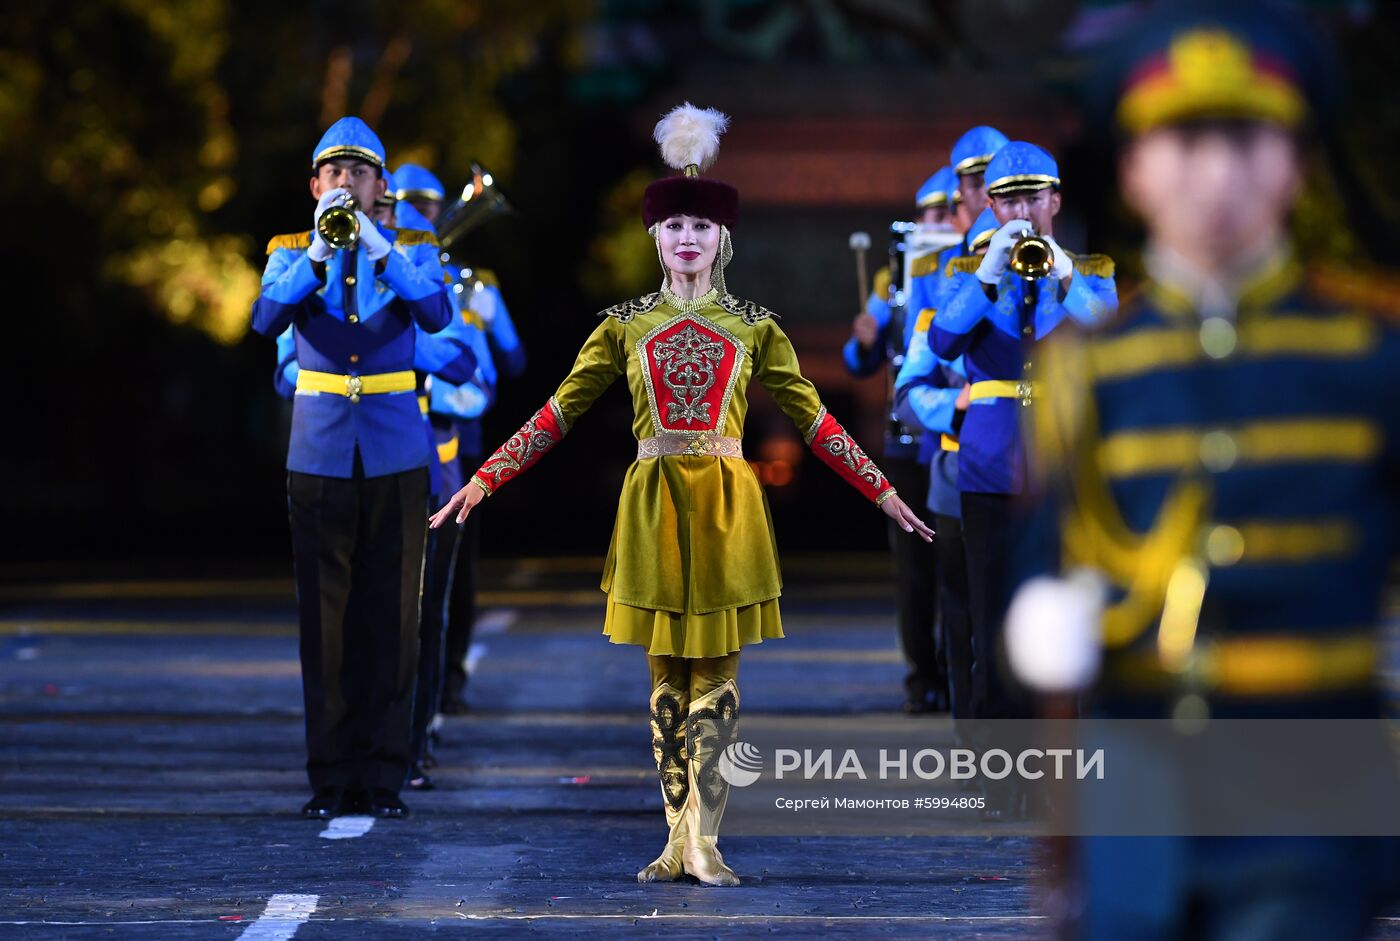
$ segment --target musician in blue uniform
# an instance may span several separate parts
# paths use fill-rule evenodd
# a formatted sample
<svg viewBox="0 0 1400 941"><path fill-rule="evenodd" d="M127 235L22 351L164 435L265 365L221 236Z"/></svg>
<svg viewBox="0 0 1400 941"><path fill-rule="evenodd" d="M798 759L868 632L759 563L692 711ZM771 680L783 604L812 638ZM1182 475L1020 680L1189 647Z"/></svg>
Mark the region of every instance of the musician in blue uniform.
<svg viewBox="0 0 1400 941"><path fill-rule="evenodd" d="M1010 142L997 151L985 169L991 210L1000 224L982 258L966 257L953 261L944 297L929 329L932 351L948 362L963 356L971 399L961 431L958 475L972 627L976 652L971 708L976 718L1006 717L1017 711L999 664L1001 624L1010 595L1011 561L1018 524L1014 498L1024 492L1026 471L1021 426L1033 396L1025 375L1032 367L1037 344L1066 322L1090 323L1107 317L1117 306L1111 261L1099 255L1073 259L1053 238L1053 223L1061 203L1059 171L1052 155L1028 142ZM1028 281L1011 269L1010 263L1017 241L1031 230L1044 240L1050 271Z"/></svg>
<svg viewBox="0 0 1400 941"><path fill-rule="evenodd" d="M966 564L961 527L961 497L957 484L958 435L967 409L966 377L962 360L943 361L930 349L928 331L941 299L942 291L930 301L930 316L921 318L895 382L896 412L905 423L920 428L924 434L940 443L931 461L927 508L934 517L941 652L948 676L950 711L955 719L965 719L971 716L972 667L975 654L968 612ZM984 210L967 233L964 244L971 255L981 257L998 225L990 210ZM948 275L941 276L945 285L957 283Z"/></svg>
<svg viewBox="0 0 1400 941"><path fill-rule="evenodd" d="M1400 544L1400 397L1393 392L1400 365L1400 285L1312 263L1292 246L1287 223L1301 188L1307 140L1315 138L1326 73L1309 32L1271 4L1173 5L1143 25L1117 72L1116 117L1128 141L1120 155L1122 195L1144 222L1146 283L1111 321L1082 337L1060 336L1043 355L1034 451L1051 496L1049 572L1094 571L1109 585L1106 599L1087 576L1034 578L1020 589L1006 628L1012 665L1029 684L1055 694L1084 690L1088 714L1166 718L1184 707L1209 718L1380 717L1383 600ZM1395 841L1346 837L1177 837L1080 839L1073 848L1081 914L1074 934L1084 939L1357 939L1371 935ZM1192 792L1231 787L1229 780L1185 780ZM1187 801L1199 794L1167 793L1163 799Z"/></svg>
<svg viewBox="0 0 1400 941"><path fill-rule="evenodd" d="M298 595L309 778L314 793L302 813L321 819L352 810L401 817L408 811L398 795L410 762L409 738L417 651L418 605L426 521L430 452L413 392L416 327L435 333L451 323L452 311L432 235L381 229L365 214L383 192L384 148L372 130L356 117L344 117L330 127L312 152L310 190L317 203L311 231L274 237L252 316L253 329L273 338L291 327L297 365L292 426L287 462L289 506ZM350 195L355 200L358 238L349 248L334 249L319 230L323 215Z"/></svg>
<svg viewBox="0 0 1400 941"><path fill-rule="evenodd" d="M463 316L476 323L483 341L476 350L481 373L475 383L449 392L445 387L434 398L434 412L450 418L459 443L458 469L464 480L485 457L482 430L483 417L495 405L500 368L509 376L518 376L525 366L525 349L517 335L495 274L485 268L455 268L453 291L457 292ZM461 524L449 593L443 680L439 707L444 714L461 714L467 710L466 690L469 677L466 667L477 611L481 530L486 514Z"/></svg>
<svg viewBox="0 0 1400 941"><path fill-rule="evenodd" d="M988 205L989 201L986 173L987 166L997 151L1009 141L1005 134L990 126L976 126L965 132L955 143L950 154L950 162L957 181L956 187L961 211L968 220L975 220Z"/></svg>
<svg viewBox="0 0 1400 941"><path fill-rule="evenodd" d="M901 645L907 664L903 710L912 714L949 709L949 684L938 608L936 547L920 542L915 546L891 523L889 535L897 582L897 615ZM879 270L865 310L853 323L852 335L843 348L843 360L850 374L858 378L869 376L888 363L891 373L898 370L915 323L912 316L891 317L891 269L887 266ZM921 441L914 423L899 426L891 420L886 431L883 467L900 491L911 496L909 504L922 514L929 481L928 467L935 443ZM951 233L953 228L950 198L956 182L951 169L945 166L930 176L915 193L915 220L919 233ZM927 255L926 265L936 263L937 253ZM932 526L931 516L924 521Z"/></svg>

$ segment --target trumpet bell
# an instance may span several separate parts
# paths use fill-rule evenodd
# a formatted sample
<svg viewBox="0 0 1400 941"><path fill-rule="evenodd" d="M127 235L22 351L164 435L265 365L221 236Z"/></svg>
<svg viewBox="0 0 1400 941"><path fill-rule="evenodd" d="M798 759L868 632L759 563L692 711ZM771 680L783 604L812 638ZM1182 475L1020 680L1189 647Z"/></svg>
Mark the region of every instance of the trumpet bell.
<svg viewBox="0 0 1400 941"><path fill-rule="evenodd" d="M497 187L493 175L479 164L473 163L471 180L464 187L458 200L445 210L436 226L439 243L444 248L449 248L468 233L496 216L511 212L513 208Z"/></svg>
<svg viewBox="0 0 1400 941"><path fill-rule="evenodd" d="M1029 232L1012 246L1008 267L1018 276L1027 280L1041 279L1049 275L1053 267L1053 253L1049 243L1046 239Z"/></svg>
<svg viewBox="0 0 1400 941"><path fill-rule="evenodd" d="M349 198L343 203L329 207L322 213L317 223L317 230L321 237L331 248L339 250L353 247L359 241L360 225L356 212L356 206L353 198Z"/></svg>

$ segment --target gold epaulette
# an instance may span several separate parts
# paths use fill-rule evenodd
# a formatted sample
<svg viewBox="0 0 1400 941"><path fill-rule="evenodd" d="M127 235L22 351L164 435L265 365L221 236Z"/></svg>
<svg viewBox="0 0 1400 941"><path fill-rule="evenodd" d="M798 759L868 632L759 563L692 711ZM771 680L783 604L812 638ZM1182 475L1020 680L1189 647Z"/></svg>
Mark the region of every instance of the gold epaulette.
<svg viewBox="0 0 1400 941"><path fill-rule="evenodd" d="M1115 272L1115 264L1109 256L1101 254L1089 254L1074 257L1074 270L1081 274L1106 278L1113 277Z"/></svg>
<svg viewBox="0 0 1400 941"><path fill-rule="evenodd" d="M980 266L982 257L975 256L961 256L950 259L945 269L945 276L950 277L957 273L975 273Z"/></svg>
<svg viewBox="0 0 1400 941"><path fill-rule="evenodd" d="M396 240L398 244L406 246L425 244L437 247L438 243L436 235L432 232L424 230L408 229L396 229Z"/></svg>
<svg viewBox="0 0 1400 941"><path fill-rule="evenodd" d="M746 324L751 326L763 320L777 317L777 315L765 308L751 301L741 299L729 294L724 294L718 301L719 305L725 310L742 318Z"/></svg>
<svg viewBox="0 0 1400 941"><path fill-rule="evenodd" d="M922 256L910 264L910 277L921 277L931 273L935 273L938 269L939 253L933 253Z"/></svg>
<svg viewBox="0 0 1400 941"><path fill-rule="evenodd" d="M483 268L473 268L472 271L475 278L487 287L493 287L499 289L500 285L499 279L493 271Z"/></svg>
<svg viewBox="0 0 1400 941"><path fill-rule="evenodd" d="M310 246L313 234L309 231L275 236L268 243L266 252L269 256L278 249L305 250Z"/></svg>
<svg viewBox="0 0 1400 941"><path fill-rule="evenodd" d="M655 292L608 308L597 315L612 317L623 323L630 322L636 315L649 312L655 308L662 301L660 292Z"/></svg>
<svg viewBox="0 0 1400 941"><path fill-rule="evenodd" d="M873 285L873 294L880 299L888 299L892 277L890 266L884 266L875 273Z"/></svg>
<svg viewBox="0 0 1400 941"><path fill-rule="evenodd" d="M1330 264L1310 270L1307 279L1310 288L1324 299L1337 304L1357 308L1394 323L1400 323L1400 276L1386 272L1364 272Z"/></svg>

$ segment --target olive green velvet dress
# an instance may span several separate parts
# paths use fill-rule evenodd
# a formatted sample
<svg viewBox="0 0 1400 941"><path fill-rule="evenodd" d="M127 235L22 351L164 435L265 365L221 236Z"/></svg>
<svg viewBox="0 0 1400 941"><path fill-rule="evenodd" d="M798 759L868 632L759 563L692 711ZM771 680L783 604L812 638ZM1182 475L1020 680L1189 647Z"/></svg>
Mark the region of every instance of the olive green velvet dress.
<svg viewBox="0 0 1400 941"><path fill-rule="evenodd" d="M737 450L748 408L747 389L752 379L762 383L809 444L826 415L816 389L801 373L792 344L766 309L714 291L694 301L682 301L665 291L612 308L584 344L573 367L549 403L516 437L514 453L490 459L474 478L489 491L528 466L562 437L614 381L624 376L634 399L633 430L642 452L626 473L600 586L608 594L604 632L614 643L639 645L655 656L718 657L783 634L778 604L782 584L768 500L752 468Z"/></svg>

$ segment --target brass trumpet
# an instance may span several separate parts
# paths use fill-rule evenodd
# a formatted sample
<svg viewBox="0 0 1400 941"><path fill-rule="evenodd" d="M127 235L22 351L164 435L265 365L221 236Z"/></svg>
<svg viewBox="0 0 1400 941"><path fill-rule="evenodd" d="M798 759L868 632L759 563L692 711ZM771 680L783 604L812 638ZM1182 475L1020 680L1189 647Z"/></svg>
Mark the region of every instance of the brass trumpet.
<svg viewBox="0 0 1400 941"><path fill-rule="evenodd" d="M1030 230L1026 230L1012 247L1008 265L1011 271L1025 280L1035 280L1048 276L1053 268L1054 261L1052 248L1047 240Z"/></svg>
<svg viewBox="0 0 1400 941"><path fill-rule="evenodd" d="M338 250L352 248L358 243L360 232L360 225L357 215L357 206L354 197L347 194L340 203L328 207L322 214L317 223L317 230L323 240L332 248Z"/></svg>
<svg viewBox="0 0 1400 941"><path fill-rule="evenodd" d="M513 211L512 207L497 187L490 171L473 162L471 166L472 178L465 186L458 200L450 206L445 207L441 217L435 226L440 245L445 249L449 249L473 229L496 216Z"/></svg>

